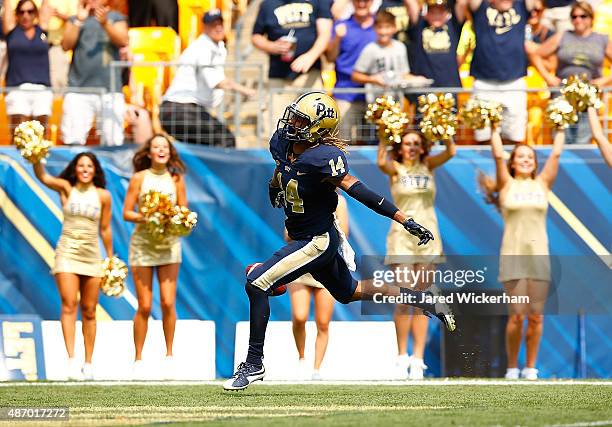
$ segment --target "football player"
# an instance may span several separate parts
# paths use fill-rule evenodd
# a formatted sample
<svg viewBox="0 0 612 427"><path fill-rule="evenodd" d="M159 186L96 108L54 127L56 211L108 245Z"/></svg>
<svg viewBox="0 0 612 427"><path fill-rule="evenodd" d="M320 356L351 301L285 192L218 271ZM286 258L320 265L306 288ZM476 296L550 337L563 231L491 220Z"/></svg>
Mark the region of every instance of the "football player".
<svg viewBox="0 0 612 427"><path fill-rule="evenodd" d="M285 226L292 241L272 255L268 260L249 269L245 288L250 302L250 338L246 361L240 364L232 377L224 383L224 390L239 390L264 377L263 355L264 341L270 310L268 298L279 288L308 272L329 290L336 300L344 304L354 301L369 300L374 293L397 296L413 295L414 305L439 318L451 332L455 329L455 318L446 304L420 303L422 292L391 286L374 287L371 280L358 281L353 279L342 251L344 237L335 224L334 215L338 202L337 187L376 212L402 224L405 229L417 238L421 246L434 238L432 233L407 216L385 198L375 193L350 174L343 141L336 136L339 115L336 103L330 96L320 92L310 92L300 96L287 107L270 142L270 151L276 163L274 174L269 184L270 199L273 207L283 207L286 217Z"/></svg>

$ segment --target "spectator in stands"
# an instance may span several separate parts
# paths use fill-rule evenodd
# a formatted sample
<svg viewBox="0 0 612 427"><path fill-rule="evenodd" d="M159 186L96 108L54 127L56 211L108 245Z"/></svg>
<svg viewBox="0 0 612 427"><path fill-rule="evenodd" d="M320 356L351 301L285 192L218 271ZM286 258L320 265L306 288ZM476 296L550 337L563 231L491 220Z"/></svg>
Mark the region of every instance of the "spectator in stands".
<svg viewBox="0 0 612 427"><path fill-rule="evenodd" d="M556 55L558 64L555 75L544 67L537 68L549 86L558 86L562 80L574 74L585 75L594 85L605 86L612 83L612 75L603 77L602 72L604 58L612 59L612 42L609 35L594 32L592 28L594 15L592 7L587 2L576 2L571 7L571 18L574 25L574 30L556 34L550 38L538 48L537 54L545 58ZM585 144L590 143L592 136L585 113L581 113L577 124L566 129L567 144Z"/></svg>
<svg viewBox="0 0 612 427"><path fill-rule="evenodd" d="M607 165L612 169L612 144L608 140L604 132L603 132L601 124L597 115L597 110L593 107L589 107L587 112L590 126L593 136Z"/></svg>
<svg viewBox="0 0 612 427"><path fill-rule="evenodd" d="M99 239L101 238L107 257L113 256L113 248L111 222L112 209L110 192L105 189L105 174L95 155L90 152L82 152L75 156L57 178L47 173L43 162L34 164L35 175L45 186L59 193L63 211L63 220L62 231L55 252L55 261L52 272L55 278L61 299L61 313L60 318L64 341L68 356L68 378L75 380L92 380L94 375L92 362L96 333L96 310L101 280L103 275ZM80 305L85 355L85 364L81 366L75 358L75 325Z"/></svg>
<svg viewBox="0 0 612 427"><path fill-rule="evenodd" d="M231 90L246 96L253 96L255 91L237 83L225 76L223 68L228 53L224 45L225 33L222 14L219 9L212 9L203 16L204 27L203 34L185 49L179 59L180 63L189 65L180 66L163 99L160 109L160 117L162 128L179 141L190 143L228 147L235 147L235 137L228 128L209 112L223 102L224 90Z"/></svg>
<svg viewBox="0 0 612 427"><path fill-rule="evenodd" d="M114 86L111 88L110 62L119 59L119 49L128 45L128 29L125 17L117 12L111 11L107 5L107 0L80 0L76 16L72 17L66 22L62 44L64 50L74 50L67 85L72 88L84 88L84 92L70 92L66 94L63 104L64 112L61 125L63 141L67 144L85 144L95 116L101 125L101 142L106 145L123 145L123 124L125 109L124 97L121 91L121 80L119 67L114 70ZM94 88L108 92L101 94L86 93L85 88Z"/></svg>
<svg viewBox="0 0 612 427"><path fill-rule="evenodd" d="M374 26L376 34L376 41L368 44L363 50L356 61L351 78L355 83L364 84L367 90L366 97L367 102L373 102L376 92L381 94L382 90L373 88L388 88L403 80L412 80L417 83L428 81L423 76L415 76L410 73L406 46L402 43L393 39L396 30L395 17L388 11L379 11L375 17Z"/></svg>
<svg viewBox="0 0 612 427"><path fill-rule="evenodd" d="M255 47L269 55L269 89L287 89L287 91L274 96L270 102L273 127L283 114L285 107L295 99L296 92L321 89L322 83L319 58L325 51L330 40L332 31L332 23L329 0L263 0L260 7L253 30L252 42ZM264 120L266 134L271 132L269 120Z"/></svg>
<svg viewBox="0 0 612 427"><path fill-rule="evenodd" d="M447 0L427 0L426 14L422 15L422 7L417 0L406 0L410 22L408 33L410 38L409 52L411 71L415 74L422 75L433 80L433 87L462 87L457 62L456 53L463 23L465 20L467 0L457 0L453 10L449 12Z"/></svg>
<svg viewBox="0 0 612 427"><path fill-rule="evenodd" d="M292 320L292 329L299 357L300 379L321 380L320 369L327 347L329 339L329 324L332 317L335 300L328 290L308 272L288 285L291 300ZM314 317L317 328L317 334L315 343L314 369L311 373L309 367L305 365L306 324L309 314L311 299L313 299L315 312ZM335 214L342 231L348 237L349 232L349 219L346 199L339 194L337 208ZM291 241L286 230L285 228L285 241Z"/></svg>
<svg viewBox="0 0 612 427"><path fill-rule="evenodd" d="M128 5L129 27L146 27L150 26L171 27L178 33L178 4L177 0L128 0Z"/></svg>
<svg viewBox="0 0 612 427"><path fill-rule="evenodd" d="M527 67L527 57L524 46L525 42L525 30L529 11L533 8L534 0L468 0L473 17L473 26L476 37L476 44L470 72L474 78L474 95L482 99L501 103L504 108L504 119L501 131L502 137L514 143L524 141L527 123L527 99L525 78ZM475 138L478 142L489 140L491 135L490 129L475 130Z"/></svg>
<svg viewBox="0 0 612 427"><path fill-rule="evenodd" d="M48 4L51 9L51 17L48 27L48 41L50 45L49 53L51 86L56 90L60 90L66 88L68 81L68 75L70 64L69 53L64 51L62 44L63 35L66 21L72 16L76 14L78 3L77 1L54 0L47 0Z"/></svg>
<svg viewBox="0 0 612 427"><path fill-rule="evenodd" d="M328 61L335 61L335 67L336 79L335 88L363 88L363 85L352 81L351 76L355 63L365 46L376 39L376 34L374 30L374 19L370 11L373 0L353 0L354 13L349 19L336 21L334 28L334 35L326 51ZM340 135L353 141L362 140L362 135L352 131L357 129L362 125L365 108L365 95L357 93L339 93L334 94L340 113L341 120L340 125Z"/></svg>
<svg viewBox="0 0 612 427"><path fill-rule="evenodd" d="M6 111L10 121L9 125L11 136L16 126L23 121L34 119L39 121L45 128L52 109L53 94L50 89L49 58L49 45L46 39L46 32L50 12L46 2L42 3L40 14L38 8L32 0L19 0L14 10L12 0L4 0L3 31L6 38L8 61L8 67L6 77L6 87L11 88L17 88L6 95Z"/></svg>
<svg viewBox="0 0 612 427"><path fill-rule="evenodd" d="M509 314L506 331L507 370L505 377L511 379L523 378L533 380L537 379L538 371L535 367L543 328L543 313L547 297L550 280L550 267L546 216L548 205L548 194L557 176L559 161L566 135L562 132L555 133L552 151L541 172L537 174L537 159L535 151L531 146L524 144L517 144L512 151L507 164L501 138L497 129L493 129L491 140L492 151L497 171L495 180L484 175L480 176L479 181L489 203L495 204L502 214L504 221L504 229L500 251L499 280L503 285L507 296L529 296L529 303L525 304L518 303L509 305ZM521 372L518 368L518 356L522 340L523 324L526 316L528 321L525 337L526 345L526 366Z"/></svg>
<svg viewBox="0 0 612 427"><path fill-rule="evenodd" d="M434 240L427 245L419 245L392 223L387 238L387 246L385 262L393 272L397 268L407 271L421 272L419 282L409 284L414 289L424 291L432 285L426 273L435 271L435 264L444 263L442 245L434 203L436 188L433 173L435 169L454 157L456 149L453 141L446 141L446 150L436 155L429 155L429 144L420 132L410 131L404 135L400 144L394 144L390 150L388 144L381 140L378 145L377 164L381 171L389 177L392 197L398 208L420 218L434 235ZM398 356L396 367L398 372L398 380L407 378L417 380L423 379L426 366L423 361L428 327L428 318L419 309L397 304L393 317L397 336ZM407 353L409 335L413 336L413 354L409 357Z"/></svg>
<svg viewBox="0 0 612 427"><path fill-rule="evenodd" d="M573 29L573 25L570 19L570 13L571 5L575 0L546 0L546 8L543 12L542 20L544 26L556 32L568 31Z"/></svg>

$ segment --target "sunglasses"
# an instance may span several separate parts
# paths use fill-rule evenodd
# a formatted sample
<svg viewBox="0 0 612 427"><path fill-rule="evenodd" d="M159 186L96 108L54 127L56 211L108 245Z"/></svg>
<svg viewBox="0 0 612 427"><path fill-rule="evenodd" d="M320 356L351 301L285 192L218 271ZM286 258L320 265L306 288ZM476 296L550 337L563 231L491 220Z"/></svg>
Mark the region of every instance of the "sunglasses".
<svg viewBox="0 0 612 427"><path fill-rule="evenodd" d="M544 9L532 9L531 12L533 14L538 14L542 13Z"/></svg>
<svg viewBox="0 0 612 427"><path fill-rule="evenodd" d="M571 18L572 20L581 19L585 19L590 18L590 16L583 14L581 15L572 15Z"/></svg>
<svg viewBox="0 0 612 427"><path fill-rule="evenodd" d="M35 9L22 9L18 11L17 10L17 15L24 15L26 14L31 15L35 15L36 13Z"/></svg>

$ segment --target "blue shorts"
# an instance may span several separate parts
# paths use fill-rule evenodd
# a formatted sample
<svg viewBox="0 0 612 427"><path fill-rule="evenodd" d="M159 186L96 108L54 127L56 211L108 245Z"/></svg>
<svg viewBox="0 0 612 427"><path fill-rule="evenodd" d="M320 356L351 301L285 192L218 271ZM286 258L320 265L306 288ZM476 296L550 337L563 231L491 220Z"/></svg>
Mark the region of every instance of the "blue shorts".
<svg viewBox="0 0 612 427"><path fill-rule="evenodd" d="M283 284L288 284L304 274L309 273L318 281L327 288L335 299L344 304L350 302L357 286L357 281L352 276L344 260L338 252L339 242L339 236L336 228L332 226L327 232L307 240L297 240L289 243L277 251L267 260L262 264L254 268L247 276L247 280L253 285L269 293Z"/></svg>

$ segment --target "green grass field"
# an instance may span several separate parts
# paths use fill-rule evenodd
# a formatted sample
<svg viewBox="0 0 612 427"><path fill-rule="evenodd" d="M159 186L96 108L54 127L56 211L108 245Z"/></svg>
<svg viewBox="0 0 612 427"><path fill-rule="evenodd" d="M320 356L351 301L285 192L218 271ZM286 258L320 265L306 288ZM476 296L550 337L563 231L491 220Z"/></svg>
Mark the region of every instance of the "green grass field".
<svg viewBox="0 0 612 427"><path fill-rule="evenodd" d="M223 392L220 385L167 385L163 384L141 385L41 385L0 386L0 407L41 407L66 406L70 408L70 421L61 425L128 425L162 423L175 423L261 426L294 426L319 425L348 426L358 425L371 426L411 425L426 426L535 426L550 425L574 427L612 425L612 384L531 384L527 383L499 385L461 383L449 385L357 385L326 385L312 384L290 385L267 385L259 383L242 392ZM32 425L28 422L12 423L5 421L4 425ZM46 421L37 424L47 426L60 424L55 422Z"/></svg>

